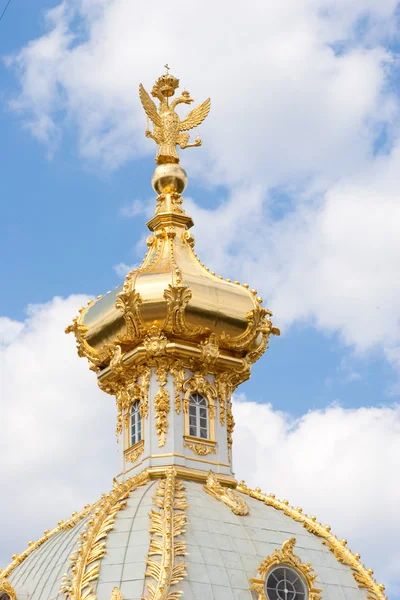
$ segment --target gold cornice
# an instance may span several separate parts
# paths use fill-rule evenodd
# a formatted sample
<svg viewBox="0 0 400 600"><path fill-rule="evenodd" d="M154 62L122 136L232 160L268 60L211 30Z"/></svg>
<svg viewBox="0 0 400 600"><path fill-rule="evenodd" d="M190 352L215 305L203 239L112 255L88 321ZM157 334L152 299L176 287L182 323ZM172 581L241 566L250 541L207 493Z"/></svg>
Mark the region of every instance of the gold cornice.
<svg viewBox="0 0 400 600"><path fill-rule="evenodd" d="M182 227L186 229L192 228L194 224L191 217L185 214L179 214L171 212L165 212L163 213L159 213L153 216L146 224L149 230L153 232L163 227L169 226L173 226Z"/></svg>
<svg viewBox="0 0 400 600"><path fill-rule="evenodd" d="M316 517L305 515L300 508L295 508L289 505L288 500L281 501L276 499L274 495L263 494L259 488L253 490L247 487L242 480L238 485L237 490L251 497L264 502L265 504L283 512L287 516L300 523L310 532L322 539L324 543L334 555L339 562L346 565L352 569L354 578L360 588L366 588L369 600L388 600L384 592L385 588L383 584L378 584L373 577L373 571L366 568L364 564L360 562L360 555L352 553L350 549L346 547L347 542L345 539L339 540L336 536L332 534L330 526L324 526L316 521Z"/></svg>
<svg viewBox="0 0 400 600"><path fill-rule="evenodd" d="M208 471L176 464L174 466L177 473L177 476L182 479L199 483L205 483L208 475ZM164 477L169 466L161 465L163 466L151 466L144 469L151 479L155 480ZM216 473L217 478L222 484L234 489L237 485L237 480L232 476L221 473ZM121 477L128 474L131 471L141 465L137 465L126 471L121 473L116 477ZM225 466L219 464L206 461L203 461L214 466ZM183 458L188 458L181 455L179 456ZM200 459L191 459L197 461Z"/></svg>

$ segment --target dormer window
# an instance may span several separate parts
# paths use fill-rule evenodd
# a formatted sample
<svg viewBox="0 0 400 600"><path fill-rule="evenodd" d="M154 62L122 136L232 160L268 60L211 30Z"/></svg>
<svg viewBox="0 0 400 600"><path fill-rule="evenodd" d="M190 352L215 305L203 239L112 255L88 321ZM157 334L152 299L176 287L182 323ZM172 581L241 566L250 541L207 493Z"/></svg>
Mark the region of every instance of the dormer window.
<svg viewBox="0 0 400 600"><path fill-rule="evenodd" d="M130 407L130 441L131 447L137 443L142 440L142 427L140 409L140 401L136 400Z"/></svg>
<svg viewBox="0 0 400 600"><path fill-rule="evenodd" d="M195 437L205 439L209 438L209 414L207 399L202 395L198 393L191 393L189 399L189 435Z"/></svg>

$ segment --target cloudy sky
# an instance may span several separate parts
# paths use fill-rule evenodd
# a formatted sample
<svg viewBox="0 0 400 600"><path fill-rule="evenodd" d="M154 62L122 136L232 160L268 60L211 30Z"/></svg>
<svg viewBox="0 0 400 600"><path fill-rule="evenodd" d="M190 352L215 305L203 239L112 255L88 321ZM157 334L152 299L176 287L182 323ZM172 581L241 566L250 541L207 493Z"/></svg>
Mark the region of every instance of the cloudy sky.
<svg viewBox="0 0 400 600"><path fill-rule="evenodd" d="M1 405L1 566L48 527L108 489L116 470L115 411L112 399L99 391L86 363L76 357L73 339L62 332L84 301L119 284L130 265L140 262L145 250L146 220L155 205L150 183L155 147L144 135L145 119L137 94L139 81L149 90L167 62L197 102L211 96L211 114L200 129L203 147L182 153L182 164L190 174L185 205L194 219L198 254L212 270L256 287L274 313L274 322L282 331L236 398L235 470L238 478L289 500L331 526L385 583L391 600L400 600L399 538L400 473L400 197L400 65L399 3L392 0L250 0L246 2L164 2L142 3L129 0L13 0L0 23L1 86L0 99L1 178L0 275L3 284L0 299Z"/></svg>

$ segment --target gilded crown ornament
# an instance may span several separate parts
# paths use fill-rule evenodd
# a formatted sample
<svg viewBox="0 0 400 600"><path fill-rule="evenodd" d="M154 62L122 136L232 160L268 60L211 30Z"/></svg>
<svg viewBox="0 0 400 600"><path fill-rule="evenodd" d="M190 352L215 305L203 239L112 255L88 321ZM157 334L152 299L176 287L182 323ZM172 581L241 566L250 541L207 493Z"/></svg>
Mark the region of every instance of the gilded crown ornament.
<svg viewBox="0 0 400 600"><path fill-rule="evenodd" d="M157 79L150 94L159 100L159 105L158 109L148 93L140 83L139 92L140 99L147 116L152 122L154 127L152 132L147 126L145 135L155 141L158 146L158 152L155 160L158 165L173 163L179 163L179 156L176 149L177 144L182 149L199 146L203 143L198 136L194 143L189 144L189 134L184 132L194 128L201 124L207 116L210 110L211 102L209 98L188 113L185 119L181 120L175 109L178 104L185 104L189 105L194 101L187 90L169 104L169 98L173 96L179 85L179 80L170 74L168 65L166 65L167 73Z"/></svg>

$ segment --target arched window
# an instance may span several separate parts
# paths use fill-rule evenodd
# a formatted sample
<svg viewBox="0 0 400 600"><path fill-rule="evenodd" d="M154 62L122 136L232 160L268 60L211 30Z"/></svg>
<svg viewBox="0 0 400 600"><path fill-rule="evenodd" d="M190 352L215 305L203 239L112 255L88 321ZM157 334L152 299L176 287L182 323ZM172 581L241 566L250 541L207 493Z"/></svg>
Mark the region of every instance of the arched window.
<svg viewBox="0 0 400 600"><path fill-rule="evenodd" d="M199 393L191 393L189 399L189 435L200 438L209 439L208 407L207 399Z"/></svg>
<svg viewBox="0 0 400 600"><path fill-rule="evenodd" d="M140 401L138 400L131 405L130 412L130 437L131 445L133 445L142 440L142 427L140 411L139 409L140 405Z"/></svg>
<svg viewBox="0 0 400 600"><path fill-rule="evenodd" d="M307 587L301 575L294 569L285 565L275 567L271 570L266 579L265 587L268 600L307 600L308 596Z"/></svg>

